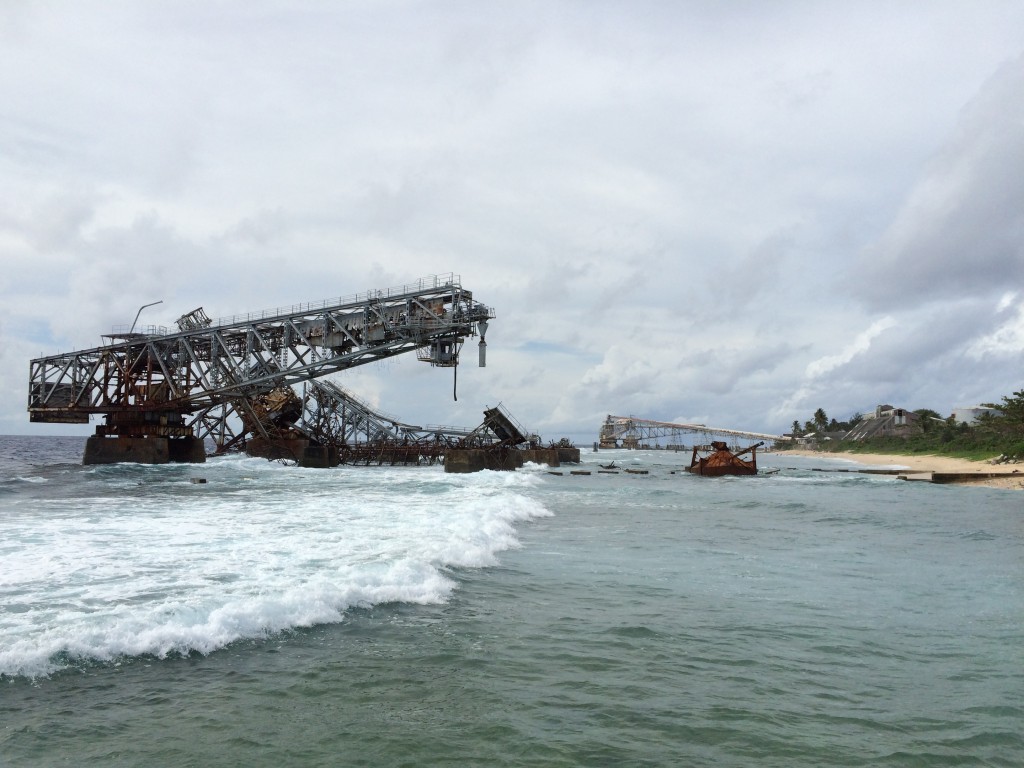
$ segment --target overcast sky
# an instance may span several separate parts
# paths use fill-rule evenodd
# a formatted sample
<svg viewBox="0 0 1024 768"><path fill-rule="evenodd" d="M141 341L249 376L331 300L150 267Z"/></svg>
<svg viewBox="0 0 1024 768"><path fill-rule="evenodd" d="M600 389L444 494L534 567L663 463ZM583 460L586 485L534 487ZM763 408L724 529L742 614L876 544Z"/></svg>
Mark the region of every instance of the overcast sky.
<svg viewBox="0 0 1024 768"><path fill-rule="evenodd" d="M394 286L450 271L498 314L488 333L488 368L475 368L475 342L466 345L454 402L451 370L432 369L409 355L342 374L339 383L411 423L478 424L484 407L498 403L548 440L567 435L589 445L606 413L776 432L820 408L840 420L884 403L939 411L999 399L1024 385L1024 2L1009 2L559 2L337 2L0 0L0 434L73 434L76 427L29 424L25 396L30 358L98 345L114 325L131 323L140 305L161 299L139 322L166 325L200 305L213 317Z"/></svg>

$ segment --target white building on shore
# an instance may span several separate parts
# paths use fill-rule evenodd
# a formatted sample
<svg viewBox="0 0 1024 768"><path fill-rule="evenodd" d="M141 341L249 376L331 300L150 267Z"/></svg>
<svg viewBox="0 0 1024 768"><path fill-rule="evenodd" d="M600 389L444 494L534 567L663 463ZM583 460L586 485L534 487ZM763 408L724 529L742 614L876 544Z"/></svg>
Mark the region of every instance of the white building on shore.
<svg viewBox="0 0 1024 768"><path fill-rule="evenodd" d="M957 407L953 409L953 416L956 423L972 424L976 422L979 416L986 413L992 415L999 415L998 409L993 408L980 405L973 406Z"/></svg>

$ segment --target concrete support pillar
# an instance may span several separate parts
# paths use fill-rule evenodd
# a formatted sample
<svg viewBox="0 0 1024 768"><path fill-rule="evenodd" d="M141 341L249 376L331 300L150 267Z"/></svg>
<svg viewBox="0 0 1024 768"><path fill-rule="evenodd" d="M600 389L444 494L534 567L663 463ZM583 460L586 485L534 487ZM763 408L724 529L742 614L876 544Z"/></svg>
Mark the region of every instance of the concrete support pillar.
<svg viewBox="0 0 1024 768"><path fill-rule="evenodd" d="M560 466L560 458L558 449L548 448L535 448L533 449L524 449L520 451L523 462L532 462L540 464L544 464L550 467L556 467Z"/></svg>
<svg viewBox="0 0 1024 768"><path fill-rule="evenodd" d="M336 465L337 461L333 464L331 462L331 452L329 448L325 446L311 444L305 447L299 460L299 465L303 467L318 468L327 468Z"/></svg>
<svg viewBox="0 0 1024 768"><path fill-rule="evenodd" d="M206 463L206 448L202 439L194 437L185 437L183 438L168 438L168 447L169 461L179 463Z"/></svg>
<svg viewBox="0 0 1024 768"><path fill-rule="evenodd" d="M301 463L310 444L308 439L303 438L285 439L276 439L254 438L246 442L246 454L253 457L264 458L271 460L285 459Z"/></svg>
<svg viewBox="0 0 1024 768"><path fill-rule="evenodd" d="M572 448L560 447L555 449L558 453L559 461L562 463L580 463L581 457L579 448Z"/></svg>
<svg viewBox="0 0 1024 768"><path fill-rule="evenodd" d="M517 469L523 465L523 457L522 452L516 449L485 450L481 449L451 449L445 453L445 473L468 473L480 471L485 469L509 471Z"/></svg>
<svg viewBox="0 0 1024 768"><path fill-rule="evenodd" d="M108 437L95 435L88 438L83 458L84 465L123 463L162 464L170 462L191 463L203 463L207 460L203 440L193 437L174 438L162 437L130 437L122 436Z"/></svg>

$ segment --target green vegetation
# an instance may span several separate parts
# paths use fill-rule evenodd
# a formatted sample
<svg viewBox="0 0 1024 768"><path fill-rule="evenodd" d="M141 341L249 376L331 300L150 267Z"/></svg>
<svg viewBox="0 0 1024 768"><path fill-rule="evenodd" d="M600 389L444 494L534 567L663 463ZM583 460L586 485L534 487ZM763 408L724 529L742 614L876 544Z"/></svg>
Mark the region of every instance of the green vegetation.
<svg viewBox="0 0 1024 768"><path fill-rule="evenodd" d="M981 415L974 424L958 424L951 418L943 420L933 409L919 409L914 411L920 418L915 423L915 428L905 436L874 437L863 440L820 440L817 447L826 451L912 455L917 454L939 455L976 460L983 460L1002 455L1024 458L1024 389L1003 397L999 404L985 403L985 407L995 409L995 413ZM819 408L810 421L805 422L804 429L797 431L798 422L794 421L794 433L800 435L840 431L851 428L864 418L858 413L847 422L828 421L823 410ZM828 426L820 427L823 421Z"/></svg>
<svg viewBox="0 0 1024 768"><path fill-rule="evenodd" d="M792 434L799 436L815 433L824 433L847 432L859 424L864 418L863 414L855 413L846 421L839 422L835 418L830 419L821 407L815 411L812 420L805 421L803 426L796 420L792 423L791 430Z"/></svg>

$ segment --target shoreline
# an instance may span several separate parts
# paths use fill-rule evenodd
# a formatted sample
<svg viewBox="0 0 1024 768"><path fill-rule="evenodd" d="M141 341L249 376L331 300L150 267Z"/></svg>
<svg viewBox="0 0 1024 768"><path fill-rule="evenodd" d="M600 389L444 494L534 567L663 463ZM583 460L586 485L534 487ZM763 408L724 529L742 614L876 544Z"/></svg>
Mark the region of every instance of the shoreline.
<svg viewBox="0 0 1024 768"><path fill-rule="evenodd" d="M999 473L1001 477L956 480L953 484L1024 490L1024 465L997 465L965 459L931 455L914 455L868 454L844 452L831 452L802 449L787 449L773 453L777 456L788 454L811 458L834 459L849 461L870 467L877 467L881 466L906 469L910 472L935 472L973 474Z"/></svg>

